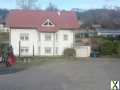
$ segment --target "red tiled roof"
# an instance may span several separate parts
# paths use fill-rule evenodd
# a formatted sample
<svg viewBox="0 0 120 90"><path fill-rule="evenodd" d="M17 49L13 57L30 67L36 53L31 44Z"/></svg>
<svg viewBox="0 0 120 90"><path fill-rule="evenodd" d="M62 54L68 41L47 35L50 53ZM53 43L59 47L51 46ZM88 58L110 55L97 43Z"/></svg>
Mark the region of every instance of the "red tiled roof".
<svg viewBox="0 0 120 90"><path fill-rule="evenodd" d="M75 13L70 11L61 11L60 15L59 16L58 12L42 11L31 11L27 10L29 11L23 10L14 10L16 11L11 11L8 15L8 17L6 19L6 23L7 27L16 28L35 28L40 31L43 32L54 32L60 29L77 29L79 28L79 24L76 17ZM55 25L55 27L45 27L41 26L47 19L51 20Z"/></svg>

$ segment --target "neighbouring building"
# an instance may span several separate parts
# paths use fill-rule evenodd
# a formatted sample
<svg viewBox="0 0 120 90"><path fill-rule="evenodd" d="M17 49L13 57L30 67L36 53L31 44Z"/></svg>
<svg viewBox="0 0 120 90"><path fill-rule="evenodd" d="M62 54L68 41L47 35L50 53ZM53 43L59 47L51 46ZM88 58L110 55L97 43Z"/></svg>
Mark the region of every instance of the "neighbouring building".
<svg viewBox="0 0 120 90"><path fill-rule="evenodd" d="M75 31L79 29L80 25L79 24L76 16L74 12L68 11L54 12L46 11L42 11L18 10L14 10L9 13L6 19L6 25L9 29L10 27L10 43L13 47L14 52L17 57L18 55L25 56L33 56L31 55L40 56L49 56L58 55L62 55L64 50L67 48L73 48L74 44Z"/></svg>
<svg viewBox="0 0 120 90"><path fill-rule="evenodd" d="M5 32L7 32L5 33L9 32L9 28L6 27L4 23L0 23L0 33Z"/></svg>
<svg viewBox="0 0 120 90"><path fill-rule="evenodd" d="M96 28L97 36L112 37L119 37L120 39L120 29L108 29L100 28Z"/></svg>

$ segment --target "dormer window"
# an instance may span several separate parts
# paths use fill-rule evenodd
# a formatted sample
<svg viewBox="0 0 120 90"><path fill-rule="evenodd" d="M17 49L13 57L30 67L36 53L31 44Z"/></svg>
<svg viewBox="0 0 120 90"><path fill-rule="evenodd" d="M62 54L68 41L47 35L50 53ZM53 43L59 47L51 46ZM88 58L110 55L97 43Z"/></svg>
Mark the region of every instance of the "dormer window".
<svg viewBox="0 0 120 90"><path fill-rule="evenodd" d="M48 18L42 25L44 27L54 27L55 26L52 22L52 20L51 22Z"/></svg>

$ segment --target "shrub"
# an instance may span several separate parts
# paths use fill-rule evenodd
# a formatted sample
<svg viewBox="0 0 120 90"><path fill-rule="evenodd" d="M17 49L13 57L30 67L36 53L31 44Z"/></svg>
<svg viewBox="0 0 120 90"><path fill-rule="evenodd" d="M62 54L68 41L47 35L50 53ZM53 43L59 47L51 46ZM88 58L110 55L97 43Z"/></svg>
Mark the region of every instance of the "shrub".
<svg viewBox="0 0 120 90"><path fill-rule="evenodd" d="M93 39L96 41L92 42L93 45L98 46L96 47L92 46L92 50L98 52L100 56L101 55L119 55L120 57L120 41L118 39L109 37L98 37Z"/></svg>
<svg viewBox="0 0 120 90"><path fill-rule="evenodd" d="M119 41L115 41L113 42L114 44L114 52L113 50L114 54L118 54L118 50L120 43Z"/></svg>
<svg viewBox="0 0 120 90"><path fill-rule="evenodd" d="M112 55L114 52L114 43L112 41L108 40L104 42L100 48L100 51L102 55Z"/></svg>
<svg viewBox="0 0 120 90"><path fill-rule="evenodd" d="M115 41L114 43L115 55L116 53L119 57L120 55L120 41Z"/></svg>
<svg viewBox="0 0 120 90"><path fill-rule="evenodd" d="M120 44L117 49L117 53L119 57L120 55Z"/></svg>
<svg viewBox="0 0 120 90"><path fill-rule="evenodd" d="M76 56L76 52L75 49L71 48L68 48L64 50L64 56L67 57L75 57Z"/></svg>

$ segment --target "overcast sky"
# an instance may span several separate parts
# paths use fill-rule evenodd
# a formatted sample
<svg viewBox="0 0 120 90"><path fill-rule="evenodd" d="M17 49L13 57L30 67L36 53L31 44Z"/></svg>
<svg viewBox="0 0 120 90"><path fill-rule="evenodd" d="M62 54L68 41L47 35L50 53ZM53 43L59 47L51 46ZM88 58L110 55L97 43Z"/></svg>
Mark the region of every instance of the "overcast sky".
<svg viewBox="0 0 120 90"><path fill-rule="evenodd" d="M87 9L96 8L109 7L113 6L111 7L115 6L119 6L120 8L120 0L39 0L38 5L39 3L40 8L44 9L50 2L54 4L60 9L65 9L69 10L73 8ZM16 4L16 0L0 0L0 8L15 9L19 8L18 7Z"/></svg>

